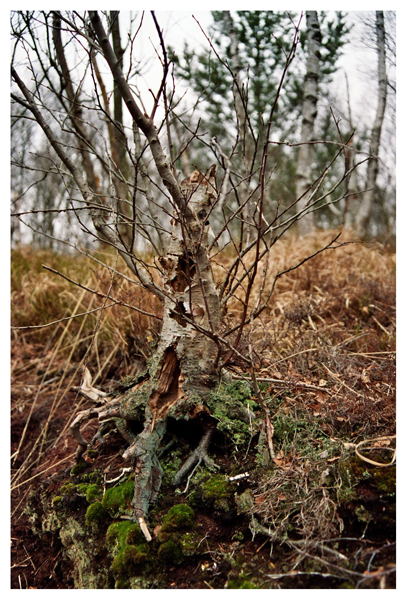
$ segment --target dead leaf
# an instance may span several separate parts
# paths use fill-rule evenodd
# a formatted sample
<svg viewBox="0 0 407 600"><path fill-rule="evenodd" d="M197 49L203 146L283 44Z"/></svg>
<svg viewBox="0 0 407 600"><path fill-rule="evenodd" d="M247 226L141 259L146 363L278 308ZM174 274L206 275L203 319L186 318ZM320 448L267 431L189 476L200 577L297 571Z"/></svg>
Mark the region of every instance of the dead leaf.
<svg viewBox="0 0 407 600"><path fill-rule="evenodd" d="M266 497L264 494L256 497L255 498L255 504L259 505L263 503L266 499Z"/></svg>
<svg viewBox="0 0 407 600"><path fill-rule="evenodd" d="M80 390L81 393L89 398L93 401L97 401L101 398L106 396L107 394L97 389L92 387L92 378L89 370L86 366L84 370L83 381Z"/></svg>

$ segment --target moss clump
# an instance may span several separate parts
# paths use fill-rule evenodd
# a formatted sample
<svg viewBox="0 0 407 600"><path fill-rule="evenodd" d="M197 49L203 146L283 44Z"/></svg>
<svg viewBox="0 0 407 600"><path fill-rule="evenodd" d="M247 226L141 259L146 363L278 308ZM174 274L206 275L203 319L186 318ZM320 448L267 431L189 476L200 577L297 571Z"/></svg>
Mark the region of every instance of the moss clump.
<svg viewBox="0 0 407 600"><path fill-rule="evenodd" d="M85 518L86 525L92 528L92 530L97 530L102 523L105 522L108 516L102 505L100 501L98 501L93 503L88 507Z"/></svg>
<svg viewBox="0 0 407 600"><path fill-rule="evenodd" d="M251 410L257 408L257 403L251 399L252 393L249 385L245 382L238 382L231 384L223 384L217 389L216 393L212 393L207 401L208 408L210 409L211 413L217 420L217 429L227 435L234 442L236 450L251 437L252 433L250 428L252 424L247 408Z"/></svg>
<svg viewBox="0 0 407 600"><path fill-rule="evenodd" d="M164 562L168 564L176 564L182 561L182 551L179 543L171 539L169 539L161 544L158 550L158 558Z"/></svg>
<svg viewBox="0 0 407 600"><path fill-rule="evenodd" d="M81 483L77 485L76 488L78 494L86 496L86 493L88 488L88 484L86 483Z"/></svg>
<svg viewBox="0 0 407 600"><path fill-rule="evenodd" d="M231 492L228 483L223 475L215 475L204 483L202 486L202 498L208 505L220 510L227 511L229 510L229 502L231 498Z"/></svg>
<svg viewBox="0 0 407 600"><path fill-rule="evenodd" d="M136 546L132 545L126 545L115 557L112 564L112 569L115 579L123 580L140 572L145 564L148 560L148 548L147 544L141 544Z"/></svg>
<svg viewBox="0 0 407 600"><path fill-rule="evenodd" d="M106 546L108 550L114 557L112 565L112 569L116 582L116 588L128 588L130 585L129 578L142 572L146 566L149 560L149 553L150 549L138 525L130 521L127 520L113 523L109 527L106 534Z"/></svg>
<svg viewBox="0 0 407 600"><path fill-rule="evenodd" d="M186 529L192 527L194 520L194 513L193 509L189 506L185 504L179 504L172 507L164 518L163 523L161 530L164 533L177 532L182 529Z"/></svg>
<svg viewBox="0 0 407 600"><path fill-rule="evenodd" d="M52 503L52 507L57 508L61 505L62 501L62 497L60 496L55 496L52 500L51 505Z"/></svg>
<svg viewBox="0 0 407 600"><path fill-rule="evenodd" d="M80 461L80 462L72 467L71 472L70 472L72 476L77 476L82 474L89 466L89 464L84 461Z"/></svg>
<svg viewBox="0 0 407 600"><path fill-rule="evenodd" d="M124 548L126 544L137 545L146 541L138 525L130 521L123 521L112 523L109 527L106 534L106 545L109 550L113 552Z"/></svg>
<svg viewBox="0 0 407 600"><path fill-rule="evenodd" d="M244 576L240 576L235 579L230 579L227 584L227 588L230 589L259 589L258 586L257 586L252 583L246 578Z"/></svg>
<svg viewBox="0 0 407 600"><path fill-rule="evenodd" d="M120 485L106 491L103 497L102 502L104 509L108 512L111 517L115 518L120 515L125 514L131 514L131 505L134 489L134 474L127 481Z"/></svg>
<svg viewBox="0 0 407 600"><path fill-rule="evenodd" d="M63 496L64 495L72 496L77 493L77 486L70 482L67 483L66 483L60 488L60 492Z"/></svg>
<svg viewBox="0 0 407 600"><path fill-rule="evenodd" d="M87 485L86 494L86 500L90 503L92 503L96 501L101 499L102 495L102 491L100 487L96 484L92 484L88 486Z"/></svg>

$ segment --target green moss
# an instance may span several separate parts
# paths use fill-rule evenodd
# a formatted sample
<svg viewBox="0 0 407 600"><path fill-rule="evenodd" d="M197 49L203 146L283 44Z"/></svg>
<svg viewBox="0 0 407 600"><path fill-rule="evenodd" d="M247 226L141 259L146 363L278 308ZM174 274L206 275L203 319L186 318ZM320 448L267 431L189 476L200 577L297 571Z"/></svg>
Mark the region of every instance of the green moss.
<svg viewBox="0 0 407 600"><path fill-rule="evenodd" d="M175 541L170 539L170 540L163 542L160 546L158 550L158 558L166 563L172 564L176 564L182 561L182 551L180 545Z"/></svg>
<svg viewBox="0 0 407 600"><path fill-rule="evenodd" d="M71 472L70 472L72 476L77 476L82 474L89 466L89 464L84 461L80 461L80 462L72 467Z"/></svg>
<svg viewBox="0 0 407 600"><path fill-rule="evenodd" d="M182 535L179 541L181 548L183 556L193 556L196 552L198 548L199 543L202 538L202 536L194 532L187 532L183 535Z"/></svg>
<svg viewBox="0 0 407 600"><path fill-rule="evenodd" d="M60 488L60 492L63 496L64 495L72 496L77 493L77 486L70 482L67 483L66 483Z"/></svg>
<svg viewBox="0 0 407 600"><path fill-rule="evenodd" d="M190 528L194 522L194 512L192 508L186 504L180 504L172 507L164 518L161 530L161 532L176 532L182 529Z"/></svg>
<svg viewBox="0 0 407 600"><path fill-rule="evenodd" d="M254 424L249 417L248 408L251 410L257 408L257 403L252 400L252 393L249 385L245 382L238 381L232 384L222 384L217 388L216 393L212 393L208 399L207 404L213 417L217 419L217 429L225 434L234 442L236 451L244 442L245 444L253 434L253 430Z"/></svg>
<svg viewBox="0 0 407 600"><path fill-rule="evenodd" d="M86 500L90 503L97 501L95 500L100 500L102 496L102 491L100 487L96 484L92 484L87 487L86 494Z"/></svg>
<svg viewBox="0 0 407 600"><path fill-rule="evenodd" d="M102 473L98 470L96 470L88 474L86 474L80 479L86 478L87 481L92 484L97 484L102 485L103 481L103 477Z"/></svg>
<svg viewBox="0 0 407 600"><path fill-rule="evenodd" d="M52 503L52 507L57 507L61 505L62 501L62 497L60 496L55 496L52 500L51 505Z"/></svg>
<svg viewBox="0 0 407 600"><path fill-rule="evenodd" d="M145 539L138 525L137 524L127 520L112 523L109 527L106 534L106 546L111 551L119 551L123 549L126 544L135 545L142 543Z"/></svg>
<svg viewBox="0 0 407 600"><path fill-rule="evenodd" d="M93 530L97 530L102 523L105 522L108 516L101 503L101 502L97 501L89 505L86 514L85 519L86 525L91 527Z"/></svg>
<svg viewBox="0 0 407 600"><path fill-rule="evenodd" d="M104 509L114 518L123 514L132 514L131 503L134 490L134 474L125 482L117 486L106 491L103 497L102 502Z"/></svg>
<svg viewBox="0 0 407 600"><path fill-rule="evenodd" d="M132 545L126 545L115 557L112 564L112 570L115 578L122 580L127 578L140 572L148 560L148 548L147 544L141 544L136 546Z"/></svg>
<svg viewBox="0 0 407 600"><path fill-rule="evenodd" d="M230 589L260 589L256 585L252 583L248 577L243 574L237 577L233 578L232 577L228 580L227 584L227 588Z"/></svg>
<svg viewBox="0 0 407 600"><path fill-rule="evenodd" d="M149 560L150 547L145 543L145 539L139 527L136 523L126 520L118 522L112 523L109 527L106 534L106 546L109 552L114 555L112 566L112 570L116 581L116 588L128 588L130 585L129 578L143 571Z"/></svg>
<svg viewBox="0 0 407 600"><path fill-rule="evenodd" d="M86 493L88 488L88 484L86 483L81 483L77 485L76 488L78 494L86 496Z"/></svg>
<svg viewBox="0 0 407 600"><path fill-rule="evenodd" d="M208 505L220 510L227 511L230 509L229 504L231 497L231 491L227 481L224 476L219 474L212 477L203 484L201 488L202 490L202 497Z"/></svg>

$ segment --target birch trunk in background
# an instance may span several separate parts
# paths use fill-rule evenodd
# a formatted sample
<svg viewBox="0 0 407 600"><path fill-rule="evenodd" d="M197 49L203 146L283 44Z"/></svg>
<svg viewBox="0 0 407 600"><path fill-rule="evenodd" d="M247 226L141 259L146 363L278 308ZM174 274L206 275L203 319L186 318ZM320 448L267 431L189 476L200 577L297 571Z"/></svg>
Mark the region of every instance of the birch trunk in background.
<svg viewBox="0 0 407 600"><path fill-rule="evenodd" d="M386 104L387 90L386 60L385 47L385 34L384 15L383 11L376 11L376 29L377 43L378 65L378 102L374 124L372 129L370 147L370 157L368 163L366 186L367 191L362 196L362 201L358 212L355 219L355 230L359 237L365 238L372 208L376 194L376 183L379 166L379 160L378 156L380 147L380 142L383 122Z"/></svg>
<svg viewBox="0 0 407 600"><path fill-rule="evenodd" d="M298 154L296 196L298 200L296 207L297 215L306 208L311 197L312 175L313 146L310 142L314 139L314 125L317 114L318 87L320 64L320 54L321 34L317 11L306 11L307 35L307 70L304 82L304 91L302 115L301 143ZM312 232L313 227L313 214L309 213L304 215L298 222L298 232L302 235Z"/></svg>

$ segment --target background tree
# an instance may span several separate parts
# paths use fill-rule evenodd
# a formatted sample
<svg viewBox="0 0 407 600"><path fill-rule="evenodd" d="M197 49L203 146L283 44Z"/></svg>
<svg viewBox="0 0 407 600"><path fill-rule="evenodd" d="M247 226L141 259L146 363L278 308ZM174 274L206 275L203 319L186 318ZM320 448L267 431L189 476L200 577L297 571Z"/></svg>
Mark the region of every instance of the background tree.
<svg viewBox="0 0 407 600"><path fill-rule="evenodd" d="M302 122L300 144L297 160L296 178L297 176L296 195L299 200L296 206L298 214L305 210L312 196L312 189L311 184L312 178L313 144L308 142L312 142L314 138L314 125L317 114L319 73L321 35L317 11L306 11L307 35L307 69L304 82L302 113ZM299 232L304 234L313 230L313 213L307 213L299 221Z"/></svg>
<svg viewBox="0 0 407 600"><path fill-rule="evenodd" d="M235 133L233 122L234 114L245 111L250 115L251 128L243 132L243 119L239 119L241 131L239 144L242 154L250 155L255 166L259 163L266 130L266 113L278 92L281 73L284 69L292 35L297 23L301 21L300 16L293 13L275 13L271 11L239 11L235 13L214 11L214 25L211 31L211 49L206 53L197 53L186 45L182 56L173 53L177 72L194 90L193 111L186 113L195 123L199 117L201 139L210 139L218 134L219 129L227 123L227 131L222 133L222 141L226 149L231 146ZM300 139L300 117L304 100L303 83L306 67L306 32L300 28L300 43L296 50L296 55L285 75L284 86L280 91L273 115L272 138L277 143L269 147L269 155L276 168L276 177L268 181L264 210L266 220L273 218L276 212L277 203L295 214L293 199L296 194L297 157L280 142L298 143ZM349 32L344 13L338 12L333 19L328 19L325 13L320 14L322 33L318 52L321 65L319 97L327 96L328 86ZM322 146L314 157L313 169L309 176L313 179L330 162L329 148ZM198 156L197 141L189 146L191 157ZM199 149L200 161L205 153L205 146ZM237 95L231 94L233 80L233 90L241 89Z"/></svg>
<svg viewBox="0 0 407 600"><path fill-rule="evenodd" d="M356 231L360 237L365 237L375 198L377 195L376 183L379 169L379 154L381 135L386 105L387 93L388 85L386 71L386 50L384 14L383 11L376 11L376 33L378 65L378 100L375 118L371 133L369 156L367 171L366 186L366 191L363 193L361 202L356 215L354 224Z"/></svg>

